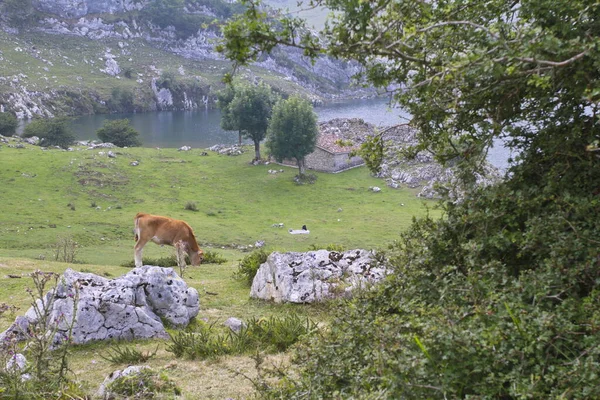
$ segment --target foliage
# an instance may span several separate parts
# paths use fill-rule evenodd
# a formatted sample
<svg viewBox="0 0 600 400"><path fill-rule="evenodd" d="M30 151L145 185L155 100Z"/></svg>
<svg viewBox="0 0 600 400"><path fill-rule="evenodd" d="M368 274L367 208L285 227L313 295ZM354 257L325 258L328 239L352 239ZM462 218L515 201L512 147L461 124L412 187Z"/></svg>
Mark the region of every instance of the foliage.
<svg viewBox="0 0 600 400"><path fill-rule="evenodd" d="M71 236L58 237L58 239L54 246L54 260L67 263L75 263L76 261L75 257L76 257L78 246L77 242L75 242Z"/></svg>
<svg viewBox="0 0 600 400"><path fill-rule="evenodd" d="M17 27L24 27L34 19L35 11L32 0L4 0L0 5L1 15Z"/></svg>
<svg viewBox="0 0 600 400"><path fill-rule="evenodd" d="M40 144L43 146L58 146L64 149L68 148L75 140L75 136L70 128L69 119L65 117L57 117L59 118L45 119L38 119L33 121L25 127L23 135L25 137L31 137L36 136L40 138Z"/></svg>
<svg viewBox="0 0 600 400"><path fill-rule="evenodd" d="M307 174L305 173L301 174L299 173L298 175L294 176L294 182L299 185L309 184L313 184L317 181L317 176L314 174Z"/></svg>
<svg viewBox="0 0 600 400"><path fill-rule="evenodd" d="M196 202L189 201L185 204L184 208L185 210L194 211L198 211L198 208Z"/></svg>
<svg viewBox="0 0 600 400"><path fill-rule="evenodd" d="M119 87L116 87L111 90L111 96L106 103L109 110L113 112L117 112L121 113L126 112L135 112L135 96L131 90ZM130 71L126 71L125 75L126 74L130 74Z"/></svg>
<svg viewBox="0 0 600 400"><path fill-rule="evenodd" d="M174 396L178 396L182 393L177 385L163 372L158 372L148 367L141 368L139 372L126 375L122 375L106 386L107 392L121 396L134 396L135 399L156 399L158 394L164 394Z"/></svg>
<svg viewBox="0 0 600 400"><path fill-rule="evenodd" d="M245 282L249 286L251 285L254 278L261 264L265 263L269 254L263 249L258 249L243 258L239 263L238 268L234 274L234 278Z"/></svg>
<svg viewBox="0 0 600 400"><path fill-rule="evenodd" d="M242 135L253 140L255 147L255 159L260 161L260 142L265 138L273 107L277 100L277 96L272 92L271 87L264 83L256 85L244 84L239 84L229 89L226 89L219 94L218 100L220 108L223 110L221 122L222 129L235 130L240 131Z"/></svg>
<svg viewBox="0 0 600 400"><path fill-rule="evenodd" d="M159 266L164 268L168 268L177 266L177 259L175 255L170 256L158 258L143 257L142 261L143 265L148 265ZM215 251L208 250L204 252L204 256L202 264L222 264L228 261L223 256ZM130 268L134 268L135 264L134 260L131 260L120 264L121 267ZM188 257L186 255L186 261L189 265L190 262Z"/></svg>
<svg viewBox="0 0 600 400"><path fill-rule="evenodd" d="M125 364L134 365L147 362L156 355L158 349L158 345L153 352L147 351L141 351L131 346L122 347L118 345L106 350L106 354L100 354L101 357L113 364Z"/></svg>
<svg viewBox="0 0 600 400"><path fill-rule="evenodd" d="M309 246L309 251L315 251L319 250L324 249L328 251L332 251L342 253L346 251L347 250L346 246L345 246L341 244L331 243L324 246L312 245Z"/></svg>
<svg viewBox="0 0 600 400"><path fill-rule="evenodd" d="M175 27L175 32L179 38L184 39L193 35L204 25L212 22L212 18L202 14L190 14L185 11L185 0L153 0L141 10L140 16L146 19L164 29L170 26Z"/></svg>
<svg viewBox="0 0 600 400"><path fill-rule="evenodd" d="M128 119L119 119L115 120L109 120L105 121L102 127L96 131L98 138L104 142L112 143L119 147L132 147L141 146L141 141L139 138L139 132L132 127Z"/></svg>
<svg viewBox="0 0 600 400"><path fill-rule="evenodd" d="M419 143L412 151L430 150L439 162L459 165L463 181L470 184L492 141L499 138L518 154L503 183L488 188L471 188L462 203L443 202L444 219L418 219L390 250L393 274L374 290L366 291L341 305L328 333L315 339L298 356L299 370L264 392L270 398L535 398L599 398L596 372L600 353L599 306L600 267L598 253L600 222L594 216L599 214L600 158L595 154L599 142L600 58L600 2L588 0L557 3L549 0L514 1L370 2L328 0L312 2L332 9L324 40L303 29L303 22L287 16L273 24L262 9L252 2L245 15L235 18L223 31L227 40L219 49L235 63L246 63L280 42L303 48L310 57L325 52L333 56L355 58L364 66L362 76L380 88L401 87L393 96L411 115ZM375 162L382 146L376 143Z"/></svg>
<svg viewBox="0 0 600 400"><path fill-rule="evenodd" d="M217 358L224 355L232 355L247 354L258 351L272 352L283 352L296 343L302 338L317 331L317 324L308 318L303 318L293 313L283 317L257 318L250 319L237 333L229 330L225 334L217 332L214 324L210 325L203 322L198 323L195 329L180 332L170 335L171 343L167 346L167 351L171 352L177 357L185 357L191 359L198 359Z"/></svg>
<svg viewBox="0 0 600 400"><path fill-rule="evenodd" d="M55 296L47 295L47 291L52 292L56 290L58 283L58 275L51 272L43 272L38 270L30 275L34 284L34 288L25 290L31 296L32 304L32 315L37 322L30 324L25 334L26 345L21 349L17 337L9 333L0 347L0 358L3 362L0 371L0 397L4 398L27 399L45 399L64 398L60 396L81 396L81 391L68 379L69 367L69 345L74 319L70 321L66 320L64 315L52 315ZM74 293L68 294L73 300L73 307L77 307L80 292L76 288ZM63 334L58 331L58 325L68 327L67 333ZM24 356L25 361L23 368L19 367L18 360Z"/></svg>
<svg viewBox="0 0 600 400"><path fill-rule="evenodd" d="M384 141L382 135L373 135L367 137L360 147L357 153L365 162L366 165L370 172L375 175L379 173L384 159Z"/></svg>
<svg viewBox="0 0 600 400"><path fill-rule="evenodd" d="M299 168L299 175L304 175L305 171L305 157L313 151L315 147L318 132L317 123L317 118L312 106L308 101L296 96L293 96L285 100L280 100L274 107L272 117L269 123L268 130L268 139L266 144L270 151L277 161L281 162L285 159L290 159L295 158Z"/></svg>
<svg viewBox="0 0 600 400"><path fill-rule="evenodd" d="M12 136L15 132L18 125L18 120L13 114L5 112L1 112L0 115L0 135L7 136Z"/></svg>

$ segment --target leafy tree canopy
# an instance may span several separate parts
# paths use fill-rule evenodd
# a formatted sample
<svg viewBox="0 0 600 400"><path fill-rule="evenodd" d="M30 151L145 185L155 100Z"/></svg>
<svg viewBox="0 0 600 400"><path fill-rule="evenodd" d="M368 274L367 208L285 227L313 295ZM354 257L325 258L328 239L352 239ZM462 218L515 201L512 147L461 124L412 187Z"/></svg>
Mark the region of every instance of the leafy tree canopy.
<svg viewBox="0 0 600 400"><path fill-rule="evenodd" d="M103 125L96 133L99 139L105 142L112 143L120 147L132 147L141 146L141 141L139 138L139 132L132 127L128 119L116 119L118 120L105 121Z"/></svg>
<svg viewBox="0 0 600 400"><path fill-rule="evenodd" d="M256 160L260 160L260 142L265 138L273 107L278 98L267 84L261 83L257 85L247 84L239 84L221 93L219 100L223 110L221 126L226 127L232 130L238 130L246 137L252 140L255 146L255 154Z"/></svg>
<svg viewBox="0 0 600 400"><path fill-rule="evenodd" d="M16 129L18 125L18 121L16 117L12 114L4 112L0 113L0 135L6 136L10 136L14 134Z"/></svg>
<svg viewBox="0 0 600 400"><path fill-rule="evenodd" d="M45 119L37 119L33 121L25 127L23 137L31 137L36 136L40 138L40 144L44 146L58 146L64 149L68 148L75 140L75 136L71 129L69 124L70 120L68 117L57 117L59 118Z"/></svg>
<svg viewBox="0 0 600 400"><path fill-rule="evenodd" d="M430 149L441 162L458 161L464 167L477 167L495 138L500 138L519 154L502 183L488 188L472 188L462 203L443 202L444 218L417 220L386 253L393 272L382 284L340 305L326 334L315 338L297 354L298 370L262 390L266 398L373 398L398 399L491 398L502 399L535 398L600 399L597 377L600 351L600 258L598 250L600 230L600 125L598 110L600 99L600 3L596 0L511 0L382 1L324 0L311 3L334 11L321 37L311 34L300 20L283 16L271 20L257 3L250 3L246 14L231 21L224 31L226 40L219 49L238 64L247 63L280 43L304 48L308 56L323 54L357 59L364 67L360 76L375 85L393 91L396 100L411 113L421 142L415 150Z"/></svg>
<svg viewBox="0 0 600 400"><path fill-rule="evenodd" d="M277 161L295 158L297 161L300 175L304 174L304 158L313 151L315 146L318 132L316 115L310 102L299 97L291 97L286 100L281 100L274 106L273 113L268 129L268 135L267 146Z"/></svg>
<svg viewBox="0 0 600 400"><path fill-rule="evenodd" d="M227 57L239 64L250 62L279 43L303 48L308 56L315 57L321 54L358 60L364 68L360 76L375 85L393 91L397 101L413 115L412 124L419 130L420 148L433 151L441 162L459 157L468 161L480 161L495 137L507 138L508 145L527 153L550 144L552 152L559 149L561 140L576 125L589 143L597 139L590 131L597 128L597 111L600 98L599 62L600 28L598 19L600 4L592 0L576 0L570 3L547 0L514 1L494 0L484 2L451 0L442 2L393 1L317 0L310 3L315 6L325 6L333 12L325 29L318 35L304 28L304 21L282 15L276 20L270 19L258 1L249 1L246 13L235 18L223 29L226 41L217 48Z"/></svg>

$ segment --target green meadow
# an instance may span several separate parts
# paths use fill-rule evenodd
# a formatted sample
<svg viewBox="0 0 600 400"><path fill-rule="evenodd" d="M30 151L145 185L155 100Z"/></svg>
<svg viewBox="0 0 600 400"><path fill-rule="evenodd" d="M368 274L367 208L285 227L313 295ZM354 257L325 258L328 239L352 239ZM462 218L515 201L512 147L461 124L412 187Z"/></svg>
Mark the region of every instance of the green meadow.
<svg viewBox="0 0 600 400"><path fill-rule="evenodd" d="M174 149L137 148L112 149L117 158L107 157L108 149L90 149L75 146L74 151L48 150L26 144L22 149L1 144L0 149L0 301L19 307L18 312L0 317L1 328L5 329L16 316L24 313L32 301L24 289L31 286L28 274L38 269L60 273L69 268L115 278L128 271L120 265L133 259L133 219L137 212L153 213L185 220L191 225L202 248L222 255L228 262L186 268L185 281L200 292L201 310L198 317L219 324L229 317L246 319L298 313L326 325L329 305L279 305L249 299L249 288L232 277L240 260L250 252L257 241L264 241L267 251L301 251L335 245L347 248L383 249L408 227L413 217L439 211L428 209L435 204L418 198L414 189L391 189L362 167L335 174L318 173L315 184L299 185L292 181L297 169L275 164L251 165L252 149L239 156L227 156L200 149L181 151ZM166 341L134 341L135 348L153 350L158 346L157 355L147 364L166 371L182 389L184 398L246 398L253 393L252 383L237 372L251 377L256 373L253 360L247 356L230 356L208 361L177 359L166 350ZM74 378L90 393L94 392L107 374L124 366L112 365L101 357L108 347L104 343L74 347L71 359ZM55 262L56 245L66 239L76 242L75 263ZM166 257L174 254L174 249L149 243L144 250L144 257ZM289 363L289 354L282 353L268 357L274 362ZM300 229L303 224L311 231L309 235L291 235L287 229ZM378 194L369 189L374 186L382 187ZM284 172L269 173L273 169ZM284 223L282 228L272 226Z"/></svg>

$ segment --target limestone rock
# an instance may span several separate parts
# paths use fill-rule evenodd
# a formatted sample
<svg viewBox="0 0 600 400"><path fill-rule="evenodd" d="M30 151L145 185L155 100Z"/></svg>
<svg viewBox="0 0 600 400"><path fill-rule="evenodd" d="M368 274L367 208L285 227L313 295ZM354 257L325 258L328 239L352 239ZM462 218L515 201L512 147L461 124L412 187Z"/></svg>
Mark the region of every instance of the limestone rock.
<svg viewBox="0 0 600 400"><path fill-rule="evenodd" d="M269 255L266 262L261 265L253 281L250 297L278 302L309 303L347 295L356 288L380 281L387 273L386 267L377 263L372 252L360 249L346 251L342 253L333 251L321 250L302 253L295 252L281 253L275 252Z"/></svg>
<svg viewBox="0 0 600 400"><path fill-rule="evenodd" d="M52 304L47 323L58 328L54 341L59 342L66 339L72 322L72 342L77 343L85 343L90 341L110 339L163 338L168 337L161 318L174 326L182 327L187 325L191 319L197 315L199 310L199 298L197 290L189 287L172 269L152 266L142 266L134 269L121 277L111 280L89 273L78 272L68 268L61 278L56 289L47 293L44 298L37 301L38 308L42 310L42 304ZM22 340L27 340L27 329L31 324L35 324L39 317L32 306L24 316L18 317L12 325L0 335L0 340L11 334ZM78 296L76 315L73 317L74 305Z"/></svg>
<svg viewBox="0 0 600 400"><path fill-rule="evenodd" d="M224 325L228 327L232 332L238 333L240 332L242 328L247 326L246 323L239 319L234 317L229 317L224 323Z"/></svg>

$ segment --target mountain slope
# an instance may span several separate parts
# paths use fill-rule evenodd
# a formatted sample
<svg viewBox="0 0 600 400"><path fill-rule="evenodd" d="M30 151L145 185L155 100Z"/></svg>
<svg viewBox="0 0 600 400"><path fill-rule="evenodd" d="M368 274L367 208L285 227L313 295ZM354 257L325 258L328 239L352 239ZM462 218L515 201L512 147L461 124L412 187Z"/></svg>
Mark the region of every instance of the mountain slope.
<svg viewBox="0 0 600 400"><path fill-rule="evenodd" d="M219 23L241 7L214 0L204 0L181 2L173 0L155 0L148 3L136 3L86 0L78 2L47 0L30 3L31 8L24 7L19 20L14 13L6 13L7 0L2 5L0 41L0 111L11 111L21 118L67 114L150 111L155 110L183 110L214 106L214 91L222 87L221 78L231 65L214 52L213 47L219 36ZM282 94L299 93L315 102L345 96L357 95L356 89L350 89L350 76L355 72L350 64L324 58L313 65L296 52L277 49L272 56L266 57L258 66L242 69L241 74L244 79L266 81Z"/></svg>

